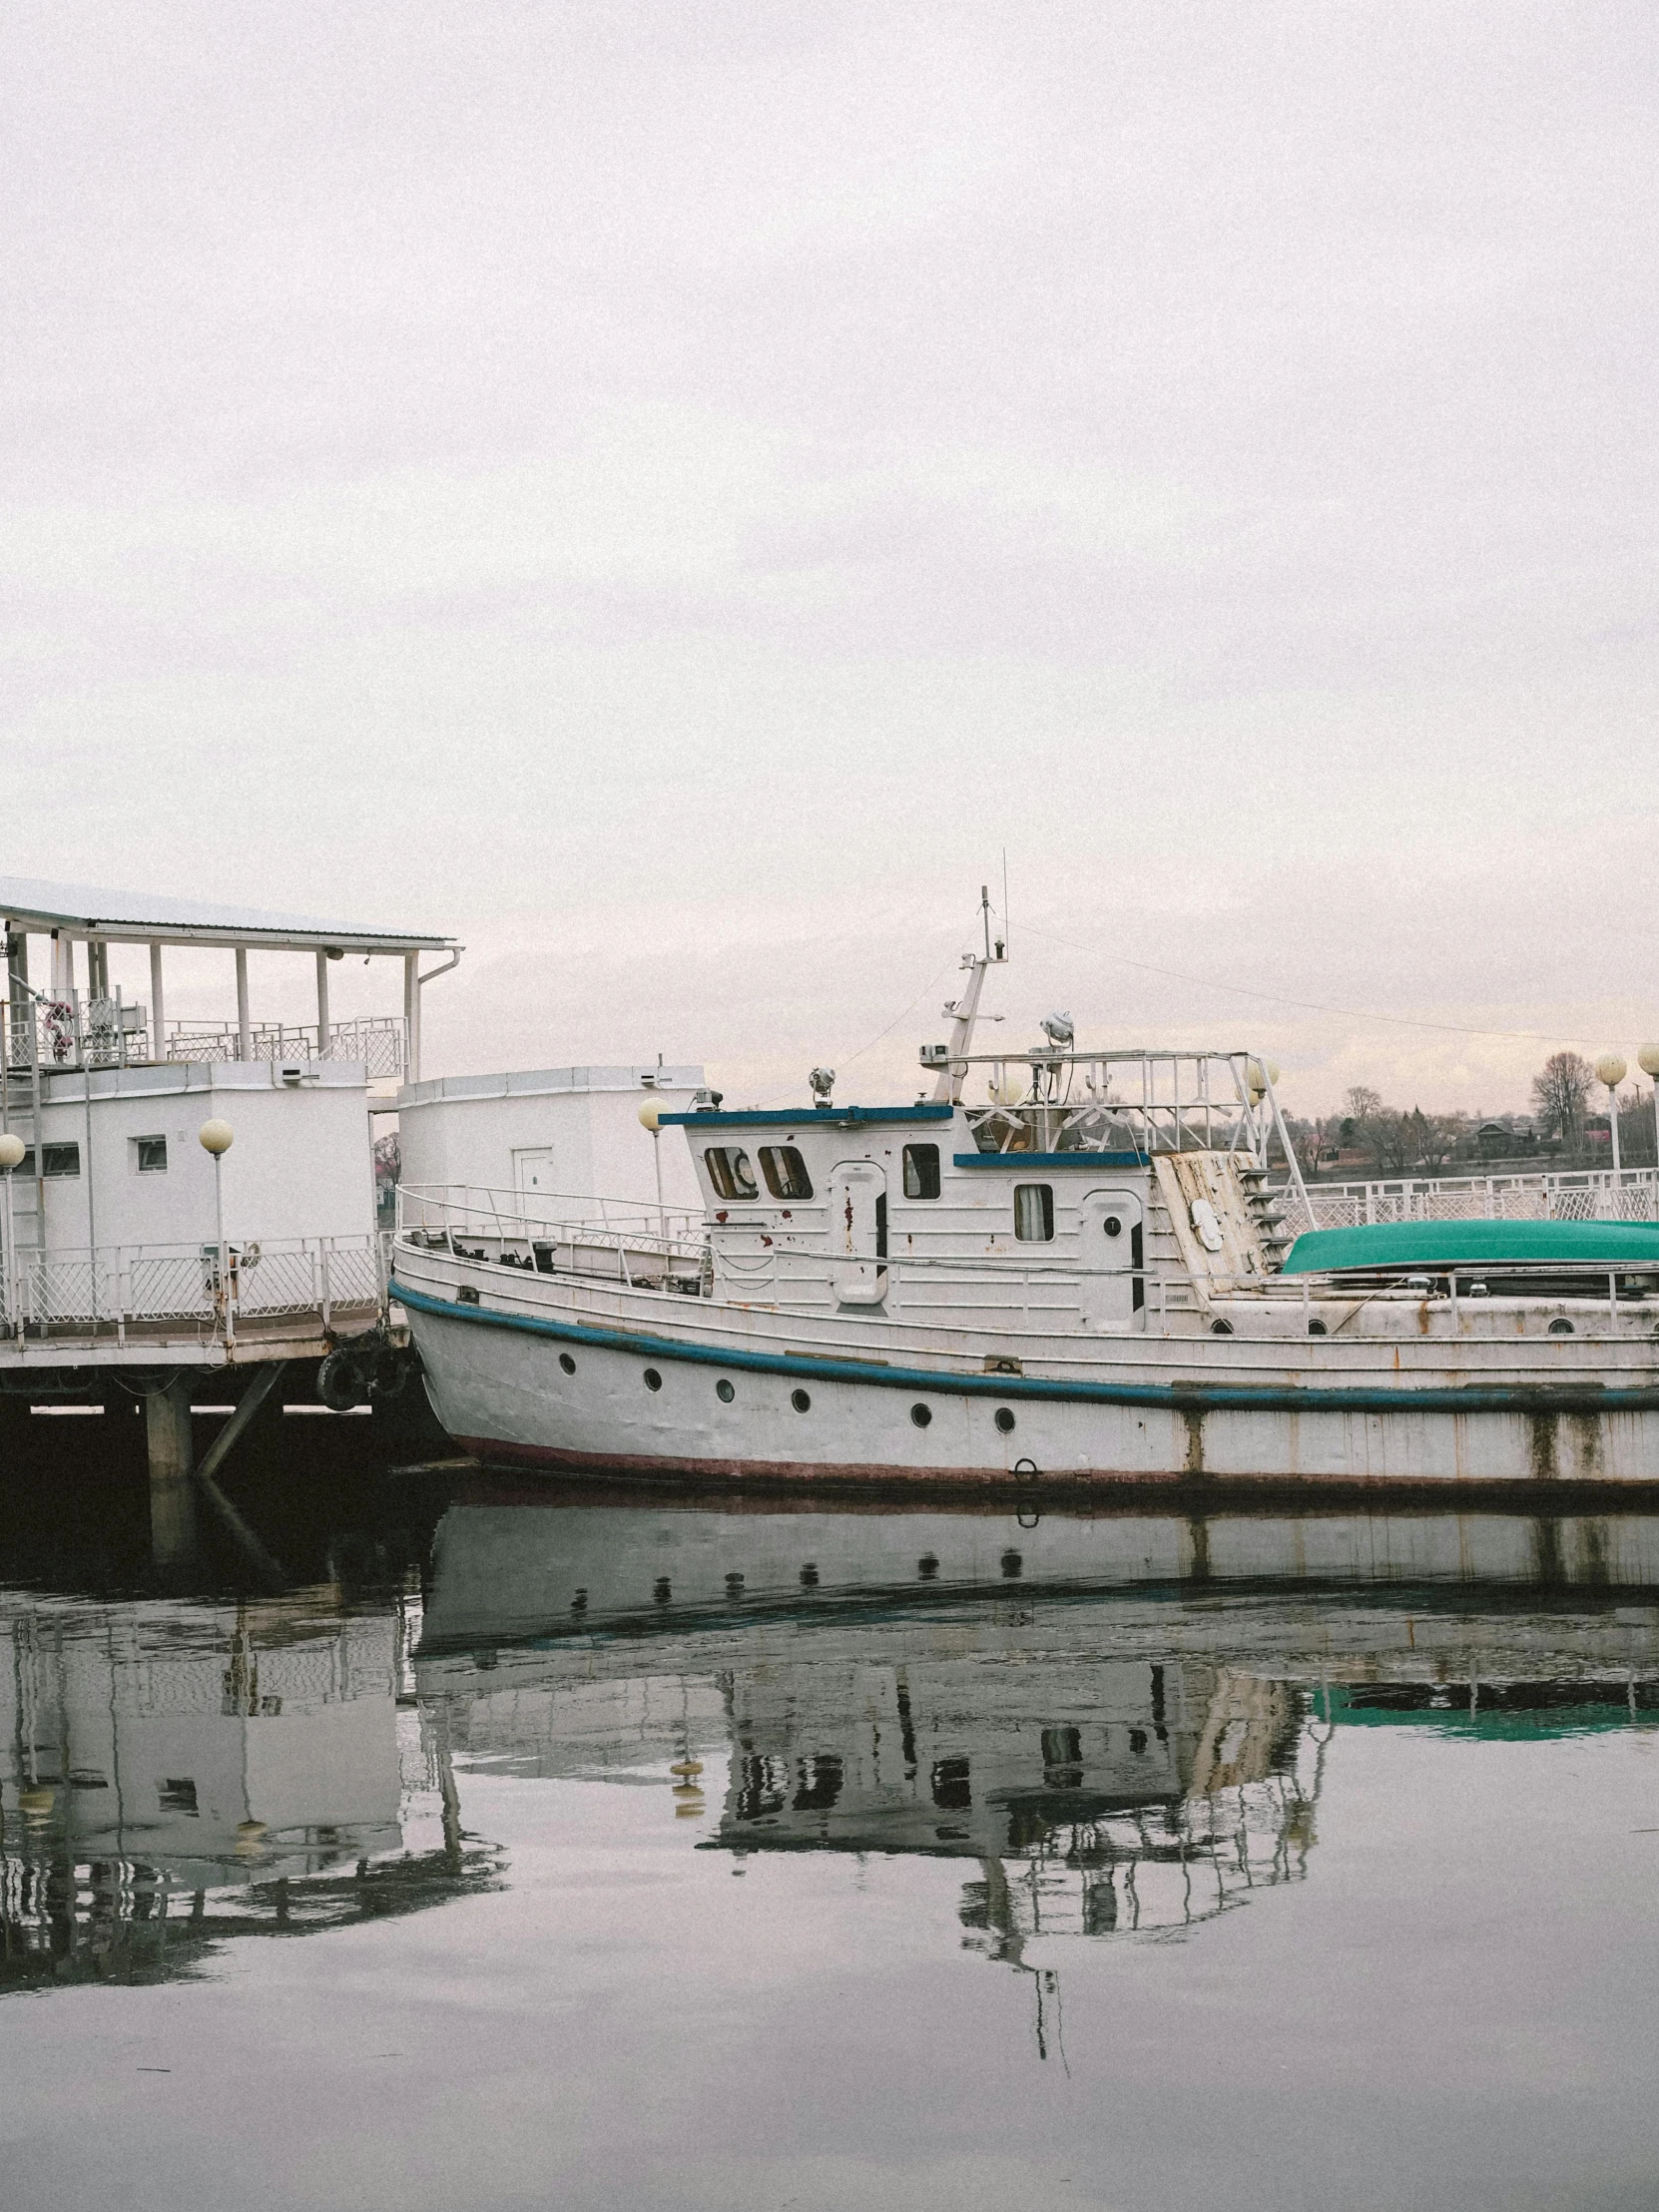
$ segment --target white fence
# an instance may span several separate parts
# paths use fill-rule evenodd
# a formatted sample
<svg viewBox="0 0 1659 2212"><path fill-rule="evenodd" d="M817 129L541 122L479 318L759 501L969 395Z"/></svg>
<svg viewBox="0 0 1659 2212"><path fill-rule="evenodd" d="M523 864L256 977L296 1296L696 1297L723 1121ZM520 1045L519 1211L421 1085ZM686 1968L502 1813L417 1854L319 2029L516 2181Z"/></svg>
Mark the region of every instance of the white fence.
<svg viewBox="0 0 1659 2212"><path fill-rule="evenodd" d="M189 1330L230 1341L245 1329L264 1330L286 1319L328 1329L335 1308L378 1308L384 1296L383 1246L377 1235L224 1244L125 1245L18 1254L0 1273L0 1323L5 1337L46 1337L55 1342L84 1335L125 1343L130 1333L165 1337Z"/></svg>
<svg viewBox="0 0 1659 2212"><path fill-rule="evenodd" d="M1293 1186L1276 1192L1290 1232L1411 1221L1476 1220L1604 1220L1659 1221L1659 1170L1638 1169L1621 1172L1593 1171L1424 1179L1405 1178L1359 1184L1309 1184L1309 1219Z"/></svg>
<svg viewBox="0 0 1659 2212"><path fill-rule="evenodd" d="M165 1056L172 1062L233 1062L246 1059L276 1064L309 1060L361 1062L370 1077L401 1077L407 1064L406 1024L398 1017L368 1017L329 1024L325 1042L320 1042L316 1024L251 1024L249 1050L245 1053L238 1023L203 1024L175 1023L169 1027Z"/></svg>

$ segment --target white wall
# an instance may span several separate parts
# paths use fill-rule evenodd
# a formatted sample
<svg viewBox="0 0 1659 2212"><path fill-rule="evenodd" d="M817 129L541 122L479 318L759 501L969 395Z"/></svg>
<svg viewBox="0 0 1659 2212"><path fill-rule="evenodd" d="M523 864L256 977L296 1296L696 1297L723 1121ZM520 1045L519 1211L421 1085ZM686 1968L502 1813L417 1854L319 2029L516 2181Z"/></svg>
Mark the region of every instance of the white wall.
<svg viewBox="0 0 1659 2212"><path fill-rule="evenodd" d="M560 1069L438 1080L406 1087L397 1096L404 1185L463 1184L511 1193L519 1187L516 1153L551 1150L558 1194L581 1199L598 1196L646 1205L656 1204L657 1190L652 1137L638 1121L639 1107L654 1096L666 1111L685 1111L705 1080L701 1066ZM664 1201L671 1209L701 1211L702 1201L683 1135L671 1128L660 1137Z"/></svg>
<svg viewBox="0 0 1659 2212"><path fill-rule="evenodd" d="M210 1117L228 1120L236 1135L222 1168L226 1237L236 1241L370 1234L374 1226L371 1152L365 1081L360 1067L328 1062L305 1065L316 1080L287 1087L266 1063L206 1063L95 1071L91 1078L91 1184L98 1245L198 1243L215 1236L214 1167L197 1134ZM81 1151L81 1175L45 1180L47 1248L83 1248L88 1242L88 1108L81 1074L46 1077L43 1110L45 1144L76 1143ZM167 1138L166 1172L138 1174L134 1139L155 1134ZM15 1180L21 1244L29 1241L23 1214L34 1202L33 1178Z"/></svg>

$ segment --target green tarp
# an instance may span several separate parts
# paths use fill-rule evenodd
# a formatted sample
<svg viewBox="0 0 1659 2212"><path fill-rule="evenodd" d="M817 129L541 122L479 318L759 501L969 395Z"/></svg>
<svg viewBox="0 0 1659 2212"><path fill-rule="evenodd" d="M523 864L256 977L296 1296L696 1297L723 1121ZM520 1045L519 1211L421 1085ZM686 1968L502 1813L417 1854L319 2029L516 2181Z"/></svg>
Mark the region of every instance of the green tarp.
<svg viewBox="0 0 1659 2212"><path fill-rule="evenodd" d="M1601 1268L1643 1263L1659 1265L1659 1226L1627 1221L1586 1222L1466 1220L1374 1225L1309 1232L1297 1238L1284 1264L1284 1274L1414 1269L1426 1271L1511 1265Z"/></svg>

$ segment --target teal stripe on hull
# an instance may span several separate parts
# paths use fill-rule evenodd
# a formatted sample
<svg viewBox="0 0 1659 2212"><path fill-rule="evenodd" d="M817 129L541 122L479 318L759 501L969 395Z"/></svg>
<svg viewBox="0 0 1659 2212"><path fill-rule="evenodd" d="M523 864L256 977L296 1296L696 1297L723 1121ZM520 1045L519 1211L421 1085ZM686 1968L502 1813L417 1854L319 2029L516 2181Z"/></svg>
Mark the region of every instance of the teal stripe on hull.
<svg viewBox="0 0 1659 2212"><path fill-rule="evenodd" d="M1592 1384L1428 1387L1396 1385L1328 1388L1273 1385L1095 1383L1002 1375L942 1375L935 1371L867 1364L856 1361L749 1352L494 1311L435 1298L392 1280L389 1296L414 1311L450 1321L513 1330L659 1360L951 1395L1095 1402L1188 1411L1517 1413L1600 1413L1659 1410L1659 1385L1611 1388Z"/></svg>

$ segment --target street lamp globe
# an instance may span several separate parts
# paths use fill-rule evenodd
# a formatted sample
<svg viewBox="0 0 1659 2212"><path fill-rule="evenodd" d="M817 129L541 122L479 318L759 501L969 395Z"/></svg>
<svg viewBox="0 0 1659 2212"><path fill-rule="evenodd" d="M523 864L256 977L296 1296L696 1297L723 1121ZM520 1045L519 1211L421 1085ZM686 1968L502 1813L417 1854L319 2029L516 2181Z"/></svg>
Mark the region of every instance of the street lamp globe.
<svg viewBox="0 0 1659 2212"><path fill-rule="evenodd" d="M21 1139L13 1133L0 1134L0 1172L10 1172L20 1165L25 1156L25 1147Z"/></svg>
<svg viewBox="0 0 1659 2212"><path fill-rule="evenodd" d="M1638 1064L1649 1077L1659 1081L1659 1043L1651 1042L1642 1044L1638 1053Z"/></svg>
<svg viewBox="0 0 1659 2212"><path fill-rule="evenodd" d="M1627 1070L1627 1063L1619 1054L1610 1052L1601 1056L1595 1063L1596 1078L1611 1090L1624 1080Z"/></svg>
<svg viewBox="0 0 1659 2212"><path fill-rule="evenodd" d="M203 1124L199 1132L199 1141L205 1150L217 1158L230 1150L234 1140L234 1132L231 1125L223 1119L211 1118Z"/></svg>

